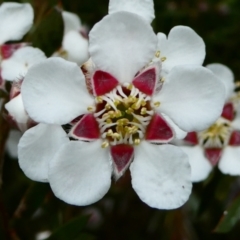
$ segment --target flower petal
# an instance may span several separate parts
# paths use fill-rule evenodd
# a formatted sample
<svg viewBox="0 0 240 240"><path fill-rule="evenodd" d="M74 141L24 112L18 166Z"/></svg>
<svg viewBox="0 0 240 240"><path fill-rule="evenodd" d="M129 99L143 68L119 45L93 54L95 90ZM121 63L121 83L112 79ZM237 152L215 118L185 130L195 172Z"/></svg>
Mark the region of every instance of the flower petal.
<svg viewBox="0 0 240 240"><path fill-rule="evenodd" d="M22 137L22 133L18 130L12 129L11 130L8 137L6 144L6 147L9 154L12 158L17 158L18 156L18 143L21 137Z"/></svg>
<svg viewBox="0 0 240 240"><path fill-rule="evenodd" d="M154 18L155 18L154 11L154 7L153 0L120 0L122 1L116 0L110 0L109 3L109 14L111 14L120 11L125 11L134 13L139 15L144 18L147 22L151 23Z"/></svg>
<svg viewBox="0 0 240 240"><path fill-rule="evenodd" d="M233 94L234 86L234 76L232 71L226 66L222 64L217 63L213 63L206 66L209 69L219 78L224 85L226 89L226 98L225 100L229 99L232 94Z"/></svg>
<svg viewBox="0 0 240 240"><path fill-rule="evenodd" d="M93 61L100 70L107 72L114 76L120 83L131 82L137 72L148 63L150 62L155 52L157 43L157 39L150 25L137 15L127 12L119 12L112 14L105 17L93 27L90 33L89 51Z"/></svg>
<svg viewBox="0 0 240 240"><path fill-rule="evenodd" d="M75 14L71 12L66 11L62 11L62 15L64 24L64 35L68 33L70 31L80 31L81 27L81 21L77 14Z"/></svg>
<svg viewBox="0 0 240 240"><path fill-rule="evenodd" d="M95 102L88 92L85 85L85 79L83 74L77 65L59 58L54 57L46 60L31 67L28 72L22 85L22 94L23 100L26 110L32 119L37 122L41 122L49 124L66 124L78 116L87 113L87 107Z"/></svg>
<svg viewBox="0 0 240 240"><path fill-rule="evenodd" d="M212 124L221 114L224 102L225 90L224 86L221 83L210 70L199 66L177 66L168 74L167 78L162 87L161 91L156 95L154 100L158 101L161 103L157 111L161 113L162 112L172 119L181 129L188 132L204 130Z"/></svg>
<svg viewBox="0 0 240 240"><path fill-rule="evenodd" d="M54 156L57 150L64 144L68 143L69 140L66 133L61 127L56 125L52 125L38 124L37 126L33 127L24 133L24 134L20 140L18 147L19 163L21 168L27 177L33 180L43 182L48 182L48 166L49 162Z"/></svg>
<svg viewBox="0 0 240 240"><path fill-rule="evenodd" d="M205 180L208 176L213 168L209 161L208 161L204 155L204 150L198 145L194 146L181 146L181 149L187 154L189 158L189 162L191 167L191 178L192 182L197 182Z"/></svg>
<svg viewBox="0 0 240 240"><path fill-rule="evenodd" d="M2 3L0 9L0 34L1 32L0 39L0 44L1 44L10 40L19 40L28 32L31 27L33 23L33 10L30 4L8 3Z"/></svg>
<svg viewBox="0 0 240 240"><path fill-rule="evenodd" d="M88 60L89 56L88 51L88 40L82 36L79 32L74 31L70 31L64 36L62 46L63 44L63 49L67 52L67 56L66 59L73 62L78 63L76 64L81 65Z"/></svg>
<svg viewBox="0 0 240 240"><path fill-rule="evenodd" d="M225 174L228 174L234 176L240 175L240 157L239 159L240 153L240 147L233 147L227 146L224 150L220 161L219 162L218 166L221 172Z"/></svg>
<svg viewBox="0 0 240 240"><path fill-rule="evenodd" d="M167 38L163 33L158 34L158 48L156 49L160 51L160 57L166 57L166 59L163 63L163 69L169 72L173 67L178 65L193 64L202 65L205 57L205 45L201 37L192 29L186 26L177 26L172 28Z"/></svg>
<svg viewBox="0 0 240 240"><path fill-rule="evenodd" d="M112 170L110 162L109 149L105 149L101 148L101 140L89 142L72 141L61 148L50 163L49 176L49 182L54 193L57 197L70 204L78 205L82 206L94 203L102 198L110 188L111 182L111 176Z"/></svg>
<svg viewBox="0 0 240 240"><path fill-rule="evenodd" d="M22 95L20 93L19 95L11 100L7 103L5 104L5 108L6 108L9 114L18 125L19 129L24 132L25 131L27 130L27 125L29 118L29 117L26 111L25 110L22 99Z"/></svg>
<svg viewBox="0 0 240 240"><path fill-rule="evenodd" d="M37 63L46 59L45 55L40 49L31 47L30 46L26 46L15 51L10 58L7 59L2 61L2 66L1 64L2 70L2 75L4 79L11 81L21 79L24 77L28 70L32 65Z"/></svg>
<svg viewBox="0 0 240 240"><path fill-rule="evenodd" d="M130 167L132 178L132 184L134 189L143 202L154 208L163 209L171 209L178 208L186 202L191 192L190 169L187 156L180 148L172 145L153 145L143 141L140 146L135 148L135 155L134 160Z"/></svg>

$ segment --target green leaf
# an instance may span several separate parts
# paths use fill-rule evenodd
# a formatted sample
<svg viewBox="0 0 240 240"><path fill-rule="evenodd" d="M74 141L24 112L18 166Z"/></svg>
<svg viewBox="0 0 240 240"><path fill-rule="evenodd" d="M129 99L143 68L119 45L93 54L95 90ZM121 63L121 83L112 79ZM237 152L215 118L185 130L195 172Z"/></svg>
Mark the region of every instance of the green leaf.
<svg viewBox="0 0 240 240"><path fill-rule="evenodd" d="M234 200L230 206L226 209L214 231L214 232L223 233L229 232L235 225L240 218L240 196Z"/></svg>
<svg viewBox="0 0 240 240"><path fill-rule="evenodd" d="M49 238L45 239L46 240L73 240L80 235L87 222L89 218L89 216L81 216L79 217L74 219L62 226L55 230Z"/></svg>
<svg viewBox="0 0 240 240"><path fill-rule="evenodd" d="M51 10L45 13L45 10L42 10L43 14L38 18L40 18L27 37L26 40L32 43L33 47L37 47L44 51L45 53L48 57L50 56L57 50L61 47L62 40L64 27L63 25L63 21L61 13L57 8L51 8Z"/></svg>

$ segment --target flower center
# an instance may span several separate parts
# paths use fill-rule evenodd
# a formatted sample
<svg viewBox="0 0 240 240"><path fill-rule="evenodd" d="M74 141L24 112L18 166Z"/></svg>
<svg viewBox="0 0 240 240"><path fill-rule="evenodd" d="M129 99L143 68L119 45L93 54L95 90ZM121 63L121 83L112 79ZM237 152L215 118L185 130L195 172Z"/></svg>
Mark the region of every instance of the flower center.
<svg viewBox="0 0 240 240"><path fill-rule="evenodd" d="M126 84L123 86L118 86L110 92L100 97L96 98L97 105L96 106L96 111L94 115L99 125L101 136L104 140L102 146L104 148L110 145L125 144L138 145L141 141L144 136L147 127L154 113L153 108L155 106L151 106L151 98L145 94L141 92L131 84ZM159 103L155 103L156 107Z"/></svg>
<svg viewBox="0 0 240 240"><path fill-rule="evenodd" d="M229 139L231 135L232 130L231 125L227 121L220 119L206 130L200 133L199 134L199 138L200 144L201 144L206 148L222 148L228 144Z"/></svg>

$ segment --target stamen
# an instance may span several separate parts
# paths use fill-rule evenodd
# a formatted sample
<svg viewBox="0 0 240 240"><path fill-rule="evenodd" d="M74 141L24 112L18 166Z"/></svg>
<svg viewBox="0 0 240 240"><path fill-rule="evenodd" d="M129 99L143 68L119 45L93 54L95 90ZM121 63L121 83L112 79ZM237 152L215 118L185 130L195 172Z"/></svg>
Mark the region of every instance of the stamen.
<svg viewBox="0 0 240 240"><path fill-rule="evenodd" d="M101 146L103 148L107 148L109 146L109 142L105 141L104 141Z"/></svg>
<svg viewBox="0 0 240 240"><path fill-rule="evenodd" d="M163 63L167 58L166 57L162 57L161 60Z"/></svg>
<svg viewBox="0 0 240 240"><path fill-rule="evenodd" d="M159 58L160 56L160 51L158 51L155 53L155 57Z"/></svg>

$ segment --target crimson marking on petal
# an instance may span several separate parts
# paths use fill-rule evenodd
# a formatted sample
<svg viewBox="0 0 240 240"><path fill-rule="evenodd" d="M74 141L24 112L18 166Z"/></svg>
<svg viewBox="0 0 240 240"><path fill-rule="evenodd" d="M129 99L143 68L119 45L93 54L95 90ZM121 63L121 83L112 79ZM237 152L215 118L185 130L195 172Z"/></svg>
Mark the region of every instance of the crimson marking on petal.
<svg viewBox="0 0 240 240"><path fill-rule="evenodd" d="M142 72L137 76L133 79L132 84L142 92L148 95L152 95L154 92L158 78L157 80L157 76L158 76L156 67L151 67Z"/></svg>
<svg viewBox="0 0 240 240"><path fill-rule="evenodd" d="M156 114L157 115L154 115L149 124L146 130L146 134L145 139L151 142L160 143L165 143L171 141L174 136L173 132L169 125L167 123L161 116Z"/></svg>
<svg viewBox="0 0 240 240"><path fill-rule="evenodd" d="M209 160L213 167L214 166L219 162L219 161L221 157L222 153L222 149L220 148L206 148L205 151L205 155L208 160Z"/></svg>
<svg viewBox="0 0 240 240"><path fill-rule="evenodd" d="M233 131L230 138L229 143L229 145L234 146L240 146L240 131Z"/></svg>
<svg viewBox="0 0 240 240"><path fill-rule="evenodd" d="M221 116L226 119L231 121L233 120L235 115L234 114L234 107L232 103L230 101L228 104L227 102L224 106Z"/></svg>
<svg viewBox="0 0 240 240"><path fill-rule="evenodd" d="M111 146L110 151L114 165L114 171L116 179L117 179L122 176L122 175L126 170L130 164L133 157L134 152L134 148L132 146L125 144L118 144L120 145Z"/></svg>
<svg viewBox="0 0 240 240"><path fill-rule="evenodd" d="M13 53L18 49L24 46L26 46L26 44L24 43L18 43L16 44L5 44L1 45L1 54L3 59L6 59L12 56Z"/></svg>
<svg viewBox="0 0 240 240"><path fill-rule="evenodd" d="M110 74L106 72L98 70L94 73L94 74L92 78L92 82L93 90L94 95L99 96L103 95L109 92L115 88L118 84L119 83L117 79Z"/></svg>
<svg viewBox="0 0 240 240"><path fill-rule="evenodd" d="M72 129L69 134L69 136L75 138L75 139L91 141L94 140L99 139L100 135L100 133L98 123L93 115L94 114L85 114L80 120Z"/></svg>
<svg viewBox="0 0 240 240"><path fill-rule="evenodd" d="M198 143L197 133L195 132L191 132L187 133L187 135L184 139L185 141L194 145L197 145Z"/></svg>

